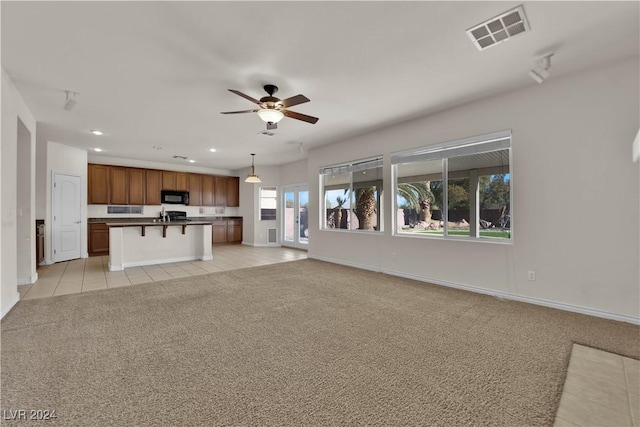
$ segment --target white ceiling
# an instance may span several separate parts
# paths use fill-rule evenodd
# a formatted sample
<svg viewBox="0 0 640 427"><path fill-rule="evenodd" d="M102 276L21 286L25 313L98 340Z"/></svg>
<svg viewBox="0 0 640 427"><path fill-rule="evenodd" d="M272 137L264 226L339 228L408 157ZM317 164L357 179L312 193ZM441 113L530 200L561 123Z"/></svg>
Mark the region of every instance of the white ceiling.
<svg viewBox="0 0 640 427"><path fill-rule="evenodd" d="M2 2L2 64L38 121L37 138L89 149L103 147L102 155L176 164L173 154L193 158L198 166L233 170L251 165L250 153L256 153L256 164L277 165L302 159L308 149L515 88L537 85L527 74L541 55L554 51L550 79L639 55L639 2L522 2L532 31L479 53L464 30L522 3L516 2L57 2ZM273 137L257 134L266 128L256 114L220 115L221 111L252 109L254 104L226 90L236 89L258 99L266 94L261 87L268 82L279 86L282 99L302 93L312 100L291 110L321 118L315 126L285 117ZM77 106L70 112L63 109L66 89L80 93ZM98 128L107 133L100 138L87 131ZM304 155L299 152L300 141L306 150Z"/></svg>

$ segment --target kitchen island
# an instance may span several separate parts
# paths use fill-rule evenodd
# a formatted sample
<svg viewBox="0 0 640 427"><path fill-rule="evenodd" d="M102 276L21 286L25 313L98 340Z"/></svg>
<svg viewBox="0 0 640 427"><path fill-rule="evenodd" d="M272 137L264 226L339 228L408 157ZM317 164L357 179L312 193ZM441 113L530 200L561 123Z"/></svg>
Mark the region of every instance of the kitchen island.
<svg viewBox="0 0 640 427"><path fill-rule="evenodd" d="M212 260L212 220L183 220L166 222L144 219L139 220L106 222L109 229L109 271L116 271L122 270L127 267L195 260Z"/></svg>

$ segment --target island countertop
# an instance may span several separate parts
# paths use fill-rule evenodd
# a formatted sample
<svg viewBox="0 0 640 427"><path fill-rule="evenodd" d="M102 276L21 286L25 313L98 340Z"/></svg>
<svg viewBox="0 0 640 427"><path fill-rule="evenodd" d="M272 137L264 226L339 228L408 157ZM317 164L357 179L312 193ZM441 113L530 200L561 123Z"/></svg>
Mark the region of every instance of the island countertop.
<svg viewBox="0 0 640 427"><path fill-rule="evenodd" d="M106 222L106 225L110 227L122 227L153 226L173 226L204 225L211 225L215 220L182 220L168 221L164 222L154 219L141 219L139 220L124 221L112 222Z"/></svg>
<svg viewBox="0 0 640 427"><path fill-rule="evenodd" d="M113 226L118 226L118 224L135 224L142 225L143 222L146 225L168 224L170 223L157 222L153 222L154 220L158 221L159 217L105 217L101 218L88 218L87 223L100 223L113 224ZM194 223L205 222L209 224L216 221L237 220L241 220L244 218L240 216L207 216L205 217L190 217L188 221L181 221L184 223ZM174 221L171 223L176 223L180 221Z"/></svg>

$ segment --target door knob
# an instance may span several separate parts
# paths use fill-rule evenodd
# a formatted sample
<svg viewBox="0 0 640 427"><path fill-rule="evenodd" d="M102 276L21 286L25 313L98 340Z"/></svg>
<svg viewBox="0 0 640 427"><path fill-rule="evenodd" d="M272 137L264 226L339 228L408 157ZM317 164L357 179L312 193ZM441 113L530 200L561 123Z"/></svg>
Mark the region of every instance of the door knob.
<svg viewBox="0 0 640 427"><path fill-rule="evenodd" d="M75 221L76 224L80 224L81 223L80 219L79 221Z"/></svg>

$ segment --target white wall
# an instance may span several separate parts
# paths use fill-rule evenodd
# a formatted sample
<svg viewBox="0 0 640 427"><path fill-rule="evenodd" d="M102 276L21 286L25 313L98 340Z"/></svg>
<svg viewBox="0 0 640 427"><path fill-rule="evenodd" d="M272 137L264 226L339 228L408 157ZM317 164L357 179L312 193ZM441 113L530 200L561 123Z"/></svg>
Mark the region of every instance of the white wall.
<svg viewBox="0 0 640 427"><path fill-rule="evenodd" d="M541 85L532 83L529 87L340 142L338 151L335 144L309 151L308 172L310 195L310 257L334 261L449 285L475 287L485 291L524 298L630 321L640 321L639 166L631 161L629 146L639 128L639 62L635 59L566 78L550 78ZM510 128L513 133L512 149L513 221L514 240L512 245L391 236L391 169L389 157L391 152L496 131ZM323 166L380 154L384 154L384 233L350 233L318 230L320 219L318 169ZM527 281L527 270L537 271L537 281Z"/></svg>
<svg viewBox="0 0 640 427"><path fill-rule="evenodd" d="M186 212L188 217L234 216L238 216L238 207L224 207L220 208L197 206L190 206L170 204L163 205L143 205L142 214L107 214L107 205L88 205L87 210L87 218L111 218L152 217L158 217L164 205L165 211L177 210ZM224 210L221 212L217 211L220 209Z"/></svg>
<svg viewBox="0 0 640 427"><path fill-rule="evenodd" d="M31 134L22 121L18 119L17 134L17 155L16 206L17 211L16 220L17 242L17 266L18 284L34 283L37 278L35 275L37 267L36 263L34 222L35 214L31 209L35 207L34 186L32 180L35 164L32 158L33 151L31 141Z"/></svg>
<svg viewBox="0 0 640 427"><path fill-rule="evenodd" d="M307 183L309 171L308 168L308 163L306 159L284 165L281 166L280 171L281 180L280 184L283 186L292 185L297 185L301 184L306 185Z"/></svg>
<svg viewBox="0 0 640 427"><path fill-rule="evenodd" d="M86 150L80 149L49 141L47 144L46 189L45 240L45 261L48 265L53 262L53 255L52 210L52 194L53 172L64 173L80 176L81 180L81 219L82 223L81 232L81 257L88 257L87 248L87 154Z"/></svg>
<svg viewBox="0 0 640 427"><path fill-rule="evenodd" d="M268 245L268 228L278 228L280 211L276 220L261 221L259 215L259 188L263 186L275 186L279 188L281 175L279 167L256 165L256 173L262 181L262 183L245 183L244 180L251 170L250 168L237 171L235 174L240 177L240 207L238 212L243 218L243 244L254 246L264 246Z"/></svg>
<svg viewBox="0 0 640 427"><path fill-rule="evenodd" d="M1 176L0 185L1 190L0 205L1 224L0 229L0 313L3 317L19 299L19 294L17 290L18 277L17 262L17 242L18 234L17 211L17 180L18 158L17 148L18 138L18 119L23 123L30 136L30 152L35 154L35 145L36 125L34 117L29 110L4 69L1 69L1 124L0 167ZM30 164L20 165L30 170L30 211L29 224L34 224L31 228L30 240L35 241L35 155L31 155L28 160ZM35 278L35 253L30 270Z"/></svg>

